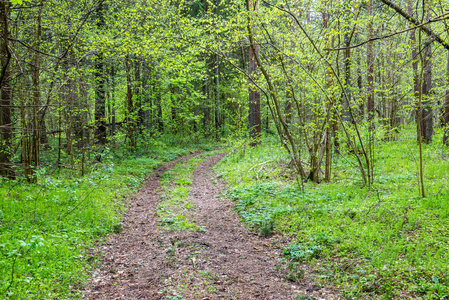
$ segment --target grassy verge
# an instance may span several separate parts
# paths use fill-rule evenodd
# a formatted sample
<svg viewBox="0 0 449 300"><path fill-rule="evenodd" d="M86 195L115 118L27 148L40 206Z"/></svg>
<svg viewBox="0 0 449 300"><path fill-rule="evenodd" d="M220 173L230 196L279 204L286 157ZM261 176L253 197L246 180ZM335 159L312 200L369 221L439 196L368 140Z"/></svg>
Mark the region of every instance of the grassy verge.
<svg viewBox="0 0 449 300"><path fill-rule="evenodd" d="M84 178L67 169L56 175L45 175L44 170L39 176L38 184L29 184L21 180L12 181L0 179L0 298L17 299L60 299L77 298L81 296L78 290L89 277L92 266L97 258L89 254L89 249L112 232L119 231L127 197L135 193L141 183L153 169L165 161L171 160L180 155L189 153L189 150L173 147L167 147L160 142L142 155L113 154L103 150L101 161L89 166Z"/></svg>
<svg viewBox="0 0 449 300"><path fill-rule="evenodd" d="M420 198L418 187L418 154L413 130L403 132L397 141L377 143L375 151L375 185L371 190L362 187L357 170L352 167L350 153L333 156L334 165L332 183L326 184L306 183L303 190L288 165L289 160L282 148L275 143L265 143L260 147L235 151L224 159L217 167L218 172L231 186L227 194L237 202L237 209L243 221L262 234L268 234L273 230L291 237L291 245L284 249L285 261L289 266L291 280L301 280L304 264L315 270L315 280L324 284L331 282L348 299L391 299L395 298L444 299L449 298L449 191L448 187L449 173L448 150L441 147L440 136L435 136L435 142L424 146L426 198Z"/></svg>

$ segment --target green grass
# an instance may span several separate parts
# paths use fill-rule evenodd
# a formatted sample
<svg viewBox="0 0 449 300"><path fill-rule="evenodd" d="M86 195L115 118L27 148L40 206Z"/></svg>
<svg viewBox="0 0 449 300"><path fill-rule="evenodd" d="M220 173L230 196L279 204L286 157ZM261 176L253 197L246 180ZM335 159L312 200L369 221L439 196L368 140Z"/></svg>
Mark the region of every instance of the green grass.
<svg viewBox="0 0 449 300"><path fill-rule="evenodd" d="M45 167L39 171L38 184L29 184L20 179L13 181L0 179L0 298L17 299L58 299L81 298L79 290L88 279L93 266L98 258L91 250L95 244L111 233L120 231L122 219L128 197L136 192L141 183L157 166L182 154L187 154L190 150L166 146L162 143L152 145L143 153L130 154L124 153L113 153L107 148L101 151L102 155L101 163L94 163L88 166L86 176L79 178L79 172L66 169L55 175L45 174Z"/></svg>
<svg viewBox="0 0 449 300"><path fill-rule="evenodd" d="M420 198L418 186L418 153L413 128L402 132L397 141L377 141L375 147L375 183L372 190L362 186L358 171L339 155L334 154L332 184L306 182L303 193L300 183L294 179L294 172L288 166L289 159L284 150L274 142L267 142L258 148L235 151L224 159L217 167L218 172L229 184L228 196L237 202L236 208L244 222L262 234L268 225L274 230L291 238L291 245L284 250L286 262L298 262L312 266L317 271L316 280L325 284L330 282L339 288L347 299L364 299L371 297L378 299L408 298L441 299L449 294L449 174L448 149L441 147L441 132L436 136L433 143L424 146L424 172L427 198ZM354 159L349 152L342 153L350 161Z"/></svg>

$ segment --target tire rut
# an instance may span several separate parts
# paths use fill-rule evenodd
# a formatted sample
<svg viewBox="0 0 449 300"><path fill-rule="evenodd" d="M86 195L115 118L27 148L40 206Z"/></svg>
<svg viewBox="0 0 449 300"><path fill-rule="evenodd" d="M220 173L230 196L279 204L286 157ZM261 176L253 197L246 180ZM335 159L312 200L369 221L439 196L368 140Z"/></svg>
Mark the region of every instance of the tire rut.
<svg viewBox="0 0 449 300"><path fill-rule="evenodd" d="M137 198L132 201L125 218L123 232L112 236L99 250L103 253L101 267L96 270L92 280L85 292L84 299L257 299L298 299L296 295L304 295L311 283L294 283L284 279L283 273L274 269L281 257L282 249L280 245L273 245L280 237L265 238L251 232L243 226L234 210L234 204L228 199L219 197L224 190L224 182L214 178L213 166L221 160L225 154L219 154L205 159L194 171L190 202L196 206L195 215L197 225L206 229L202 231L166 231L158 226L156 212L159 199L159 173L155 173L147 180ZM323 289L312 292L319 299L339 299ZM165 171L174 166L174 162L158 169ZM183 157L180 161L186 161L196 154Z"/></svg>

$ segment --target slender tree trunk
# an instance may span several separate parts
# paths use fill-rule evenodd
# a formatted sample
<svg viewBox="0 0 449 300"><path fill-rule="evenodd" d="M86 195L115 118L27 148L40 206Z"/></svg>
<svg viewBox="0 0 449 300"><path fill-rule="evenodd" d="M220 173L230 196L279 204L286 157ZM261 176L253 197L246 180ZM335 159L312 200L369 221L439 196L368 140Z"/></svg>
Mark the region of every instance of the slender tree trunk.
<svg viewBox="0 0 449 300"><path fill-rule="evenodd" d="M112 65L110 70L111 84L111 97L110 101L111 109L111 124L112 122L111 131L111 136L113 136L115 135L116 127L116 112L115 93L115 84L116 86L115 78L116 74L114 65Z"/></svg>
<svg viewBox="0 0 449 300"><path fill-rule="evenodd" d="M432 79L432 55L431 44L428 44L424 49L422 54L422 71L420 96L421 102L417 111L420 116L418 121L420 122L418 129L418 141L422 141L428 143L432 140L433 130L433 113L431 101ZM424 10L426 15L425 20L428 21L430 20L430 11L429 2L426 1Z"/></svg>
<svg viewBox="0 0 449 300"><path fill-rule="evenodd" d="M162 110L162 98L160 88L159 86L156 96L157 105L157 121L158 131L162 133L163 129L164 131L164 126Z"/></svg>
<svg viewBox="0 0 449 300"><path fill-rule="evenodd" d="M220 77L220 67L219 69L220 63L219 56L215 55L215 106L215 132L216 138L218 141L221 122L220 113L220 103L219 99L220 95L219 87Z"/></svg>
<svg viewBox="0 0 449 300"><path fill-rule="evenodd" d="M420 91L420 87L418 71L418 56L416 43L416 39L415 30L410 31L410 41L412 52L411 54L412 58L413 79L413 83L414 97L415 103L419 102L418 101ZM407 8L409 16L413 15L413 1L409 0ZM418 116L418 110L416 106L414 111L415 117L415 122L418 122L419 117ZM419 140L419 131L417 131L417 140Z"/></svg>
<svg viewBox="0 0 449 300"><path fill-rule="evenodd" d="M373 120L375 111L374 108L374 62L373 47L373 43L371 40L367 45L367 104L368 120L371 121ZM368 39L373 38L373 0L368 0L368 13L370 20L368 23Z"/></svg>
<svg viewBox="0 0 449 300"><path fill-rule="evenodd" d="M46 133L47 129L47 127L45 121L45 114L42 108L38 108L40 109L36 112L39 114L38 119L39 134L40 144L46 146L48 145L48 138ZM38 32L37 37L38 35L39 48L42 38L42 12L44 4L44 0L41 0L40 3L38 21ZM51 40L51 36L47 34L46 35L44 31L44 36L47 40ZM40 89L39 91L39 96L34 98L39 100L39 102L41 97L40 93ZM36 52L36 56L40 53Z"/></svg>
<svg viewBox="0 0 449 300"><path fill-rule="evenodd" d="M43 0L41 0L38 13L37 20L36 42L35 47L36 50L34 54L33 69L33 101L32 130L33 128L32 137L32 152L33 170L36 170L39 165L40 161L40 134L41 124L39 118L38 108L40 103L40 52L39 54L41 43L42 26L41 24L42 18L41 18L43 6ZM37 178L34 176L28 178L29 181L36 182Z"/></svg>
<svg viewBox="0 0 449 300"><path fill-rule="evenodd" d="M171 131L174 133L178 133L178 117L177 104L177 98L172 96L175 94L175 89L170 83L168 88L170 96L171 110Z"/></svg>
<svg viewBox="0 0 449 300"><path fill-rule="evenodd" d="M287 77L286 96L286 100L285 113L286 123L290 125L292 121L293 98L293 84L290 79L291 78L293 78L293 74L291 73L290 72L290 78ZM292 33L295 33L296 29L293 20L292 21L290 16L287 20L292 23L291 26ZM295 49L296 44L294 40L292 40L291 45L291 49ZM323 26L326 22L324 14L323 17Z"/></svg>
<svg viewBox="0 0 449 300"><path fill-rule="evenodd" d="M125 62L126 73L127 81L127 91L126 114L126 119L127 135L129 146L129 151L134 152L136 147L134 131L135 129L135 117L134 112L133 93L132 89L131 68L131 64L129 56L127 56Z"/></svg>
<svg viewBox="0 0 449 300"><path fill-rule="evenodd" d="M0 126L0 175L10 178L15 178L15 173L12 167L11 157L12 155L12 140L13 136L12 115L11 104L12 104L11 81L11 76L10 65L11 55L8 44L9 32L9 26L8 21L10 13L10 4L6 1L0 1L0 49L1 71L0 85L1 89Z"/></svg>
<svg viewBox="0 0 449 300"><path fill-rule="evenodd" d="M443 139L443 143L447 146L449 146L449 51L447 51L448 56L447 60L446 75L446 92L444 104L443 113L444 126L445 126Z"/></svg>
<svg viewBox="0 0 449 300"><path fill-rule="evenodd" d="M325 160L324 181L329 183L331 178L331 157L332 153L331 132L333 128L333 124L331 116L327 121L327 125L325 131L324 137L325 141ZM327 79L327 88L330 89L333 85L333 75L332 71L328 68L325 75ZM324 7L322 12L323 24L323 28L327 29L329 27L328 20L329 15L326 11L326 7ZM325 42L327 48L333 48L333 40L329 38L329 36L325 34ZM328 113L334 103L326 102L326 110ZM330 52L327 50L326 57L330 58ZM333 101L335 102L333 95L331 95ZM332 116L334 112L331 112L329 115Z"/></svg>
<svg viewBox="0 0 449 300"><path fill-rule="evenodd" d="M209 136L209 131L210 115L209 96L210 96L209 87L209 73L210 72L206 71L206 75L204 80L203 83L202 90L204 98L205 96L205 101L203 102L203 106L202 108L203 112L203 116L202 120L203 124L203 129L205 136ZM206 59L206 64L208 64L208 59Z"/></svg>
<svg viewBox="0 0 449 300"><path fill-rule="evenodd" d="M142 89L141 68L141 59L137 56L134 66L135 64L135 80L134 89L135 101L137 108L134 109L137 110L136 123L137 129L135 133L135 134L142 133L143 130L144 114L142 95Z"/></svg>
<svg viewBox="0 0 449 300"><path fill-rule="evenodd" d="M105 122L106 114L106 91L105 86L104 63L104 55L103 50L99 49L96 55L95 76L96 90L95 113L95 120L96 128L95 135L99 143L104 144L107 142L106 136L106 132L107 130ZM105 8L102 2L97 6L97 27L98 31L102 31L105 26L104 12Z"/></svg>
<svg viewBox="0 0 449 300"><path fill-rule="evenodd" d="M247 29L251 50L254 55L253 57L265 80L267 84L271 99L272 99L275 107L276 116L278 120L282 126L287 139L289 144L290 144L291 150L289 148L289 153L291 154L293 163L302 179L306 178L305 172L301 160L301 150L298 148L296 146L293 135L292 135L281 111L281 107L280 102L275 91L275 88L269 74L263 65L259 55L259 51L256 51L256 44L254 38L253 30L251 22L251 14L254 10L253 5L251 0L246 0L246 7L249 14L248 17ZM281 138L282 142L284 140L282 136ZM278 134L281 134L280 130Z"/></svg>
<svg viewBox="0 0 449 300"><path fill-rule="evenodd" d="M220 106L220 92L219 88L220 78L220 57L216 53L215 58L215 77L214 75L215 83L215 94L214 105L215 127L215 137L217 140L219 139L221 123ZM214 12L217 17L220 13L220 1L216 1L215 4L215 8ZM259 106L259 114L260 112L260 104ZM259 99L259 104L260 102L260 97Z"/></svg>
<svg viewBox="0 0 449 300"><path fill-rule="evenodd" d="M141 94L141 102L140 100L142 124L141 126L142 128L141 130L145 129L148 130L150 122L152 121L152 117L153 97L150 97L149 91L153 88L150 82L151 67L150 69L151 64L145 59L143 59L142 70Z"/></svg>
<svg viewBox="0 0 449 300"><path fill-rule="evenodd" d="M249 90L249 108L250 144L252 147L260 143L261 127L260 99L260 94L256 87L253 86L250 81ZM249 46L249 50L248 73L252 80L256 80L256 75L257 71L255 57L259 55L260 47L259 45ZM251 0L249 6L251 10L250 15L251 13L254 17L254 13L258 11L258 0ZM249 32L250 36L250 40L254 40L253 31ZM251 23L249 26L253 26Z"/></svg>
<svg viewBox="0 0 449 300"><path fill-rule="evenodd" d="M365 103L363 95L364 92L363 87L363 82L361 66L361 55L360 55L358 56L357 57L357 84L359 95L359 97L361 100L359 104L359 115L360 113L359 119L362 120L365 118Z"/></svg>
<svg viewBox="0 0 449 300"><path fill-rule="evenodd" d="M431 101L432 79L432 56L431 45L428 45L425 50L424 61L424 72L422 84L422 93L423 99L421 111L421 133L424 142L428 143L432 140L433 130L433 111Z"/></svg>
<svg viewBox="0 0 449 300"><path fill-rule="evenodd" d="M351 65L350 48L349 48L351 40L351 33L350 20L351 6L349 2L345 1L344 3L346 7L344 12L345 18L344 23L345 21L345 26L343 27L344 33L344 43L347 48L345 49L344 53L345 85L344 87L346 96L343 95L343 103L344 117L345 121L352 122L352 118L349 107L351 100L351 92L350 88L351 84Z"/></svg>

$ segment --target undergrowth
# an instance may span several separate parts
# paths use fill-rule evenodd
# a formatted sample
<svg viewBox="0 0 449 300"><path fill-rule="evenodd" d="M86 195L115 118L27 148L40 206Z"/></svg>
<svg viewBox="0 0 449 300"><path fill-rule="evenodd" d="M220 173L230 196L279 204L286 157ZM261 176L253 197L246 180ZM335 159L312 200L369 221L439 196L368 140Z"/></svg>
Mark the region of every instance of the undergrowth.
<svg viewBox="0 0 449 300"><path fill-rule="evenodd" d="M96 256L88 250L112 232L120 232L123 213L126 208L126 201L138 188L143 180L159 165L191 151L155 141L149 147L133 154L106 148L97 151L101 156L97 161L87 166L84 178L79 176L79 171L63 169L58 172L51 172L53 168L43 168L38 171L38 184L29 184L22 179L12 180L0 179L0 298L17 299L56 299L79 298L82 285L90 277L90 271L97 260Z"/></svg>
<svg viewBox="0 0 449 300"><path fill-rule="evenodd" d="M291 238L291 245L284 249L285 262L302 272L291 273L291 277L300 278L303 272L299 264L305 264L317 271L315 280L323 284L330 283L339 288L346 299L392 299L396 298L439 299L449 299L449 192L448 185L449 173L448 150L441 147L440 136L435 136L435 142L424 146L424 172L427 198L419 197L417 147L413 130L404 130L398 140L377 142L375 146L375 183L371 189L362 186L357 170L351 166L351 154L342 150L341 156L334 153L332 182L317 184L306 182L303 187L289 163L289 158L276 141L267 140L260 146L253 148L241 148L227 156L216 167L217 171L230 185L227 195L236 202L236 208L244 222L262 234L273 230Z"/></svg>

